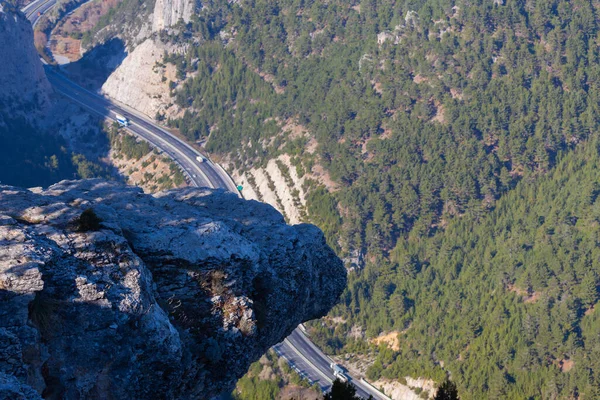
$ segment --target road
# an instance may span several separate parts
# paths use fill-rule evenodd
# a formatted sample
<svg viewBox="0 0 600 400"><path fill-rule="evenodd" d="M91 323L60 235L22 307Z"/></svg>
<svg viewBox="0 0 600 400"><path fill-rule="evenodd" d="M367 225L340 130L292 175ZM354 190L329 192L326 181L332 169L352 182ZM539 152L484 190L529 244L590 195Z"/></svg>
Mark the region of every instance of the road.
<svg viewBox="0 0 600 400"><path fill-rule="evenodd" d="M57 2L57 0L38 0L29 4L21 10L31 22L31 23L34 28L39 21L42 15L49 11Z"/></svg>
<svg viewBox="0 0 600 400"><path fill-rule="evenodd" d="M48 79L56 91L82 106L84 108L102 117L108 118L116 121L116 114L120 114L128 118L132 124L126 128L135 135L147 141L175 161L182 169L193 185L200 187L223 188L237 194L238 192L234 184L224 171L209 160L198 162L197 157L202 156L199 151L163 128L159 126L139 112L81 87L61 74L53 66L45 66Z"/></svg>
<svg viewBox="0 0 600 400"><path fill-rule="evenodd" d="M120 114L128 118L132 124L126 128L133 134L147 141L175 161L182 169L192 185L199 187L222 188L241 196L230 176L218 165L207 159L203 162L198 162L196 158L202 154L197 150L141 113L127 106L88 90L76 84L63 75L54 67L46 65L45 68L48 79L56 91L91 112L103 117L116 121L116 114ZM284 358L303 376L313 383L317 383L324 391L328 391L335 378L330 367L331 360L309 340L300 328L296 328L288 338L274 347L275 351ZM56 4L56 0L37 0L22 9L34 26L43 14L47 12ZM365 399L372 395L374 399L385 400L390 399L362 381L346 374L357 389L357 394Z"/></svg>
<svg viewBox="0 0 600 400"><path fill-rule="evenodd" d="M303 376L316 383L325 391L329 390L334 379L333 373L330 366L332 360L328 357L305 335L300 327L299 327L281 343L273 347L277 353L285 358L300 371ZM367 399L370 395L377 400L389 400L389 398L362 380L357 378L346 372L346 375L351 383L356 387L358 396Z"/></svg>

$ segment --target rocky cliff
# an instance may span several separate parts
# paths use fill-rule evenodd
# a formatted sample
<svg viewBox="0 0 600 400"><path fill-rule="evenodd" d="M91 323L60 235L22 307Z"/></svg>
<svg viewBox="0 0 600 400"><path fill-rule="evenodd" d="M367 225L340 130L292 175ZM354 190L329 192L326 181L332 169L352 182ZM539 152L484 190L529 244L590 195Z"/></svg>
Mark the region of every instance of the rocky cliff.
<svg viewBox="0 0 600 400"><path fill-rule="evenodd" d="M162 62L165 51L173 51L172 47L161 43L159 39L149 38L135 48L109 77L102 87L102 92L108 96L132 107L152 118L158 113L166 113L169 105L173 103L170 94L169 81L176 80L174 71L170 75L167 67L163 68L158 66ZM175 110L175 106L170 106Z"/></svg>
<svg viewBox="0 0 600 400"><path fill-rule="evenodd" d="M159 31L176 24L181 19L186 23L190 21L192 14L196 11L196 7L200 5L197 0L156 0L153 17L153 25L152 27L153 31Z"/></svg>
<svg viewBox="0 0 600 400"><path fill-rule="evenodd" d="M177 81L173 65L162 66L164 53L176 53L185 54L186 47L163 43L156 35L148 33L148 37L135 46L119 66L109 77L102 87L102 92L110 97L130 106L144 113L153 119L157 113L173 117L178 111L174 106L169 85L171 81ZM155 0L152 20L152 32L158 32L174 25L181 20L187 23L201 5L198 0Z"/></svg>
<svg viewBox="0 0 600 400"><path fill-rule="evenodd" d="M345 285L345 272L341 262L325 243L322 233L312 225L288 226L272 207L219 191L204 189L183 189L150 196L135 188L97 180L85 181L64 181L45 190L0 186L0 398L30 398L34 392L47 398L179 398L208 398L232 388L235 382L268 347L282 340L300 322L324 315L334 303Z"/></svg>
<svg viewBox="0 0 600 400"><path fill-rule="evenodd" d="M52 89L46 78L41 62L34 46L32 26L23 14L6 4L0 2L0 53L2 57L0 64L0 111L11 112L27 106L35 108L45 108L49 103L48 97Z"/></svg>

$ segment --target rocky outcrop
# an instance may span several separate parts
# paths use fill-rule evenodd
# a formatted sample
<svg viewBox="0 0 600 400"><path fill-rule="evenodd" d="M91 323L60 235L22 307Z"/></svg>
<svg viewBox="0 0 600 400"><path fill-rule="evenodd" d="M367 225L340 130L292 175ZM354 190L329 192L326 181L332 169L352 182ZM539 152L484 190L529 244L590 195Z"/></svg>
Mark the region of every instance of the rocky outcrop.
<svg viewBox="0 0 600 400"><path fill-rule="evenodd" d="M345 284L345 270L316 227L309 225L286 226L281 215L268 205L240 199L233 194L205 189L181 189L152 196L143 194L139 189L97 180L64 181L45 190L0 186L0 383L0 398L31 395L34 391L46 398L172 398L209 398L232 387L249 366L272 345L279 342L301 322L324 315L335 302Z"/></svg>
<svg viewBox="0 0 600 400"><path fill-rule="evenodd" d="M434 381L427 379L420 378L416 379L409 377L404 378L404 383L397 381L385 379L380 379L372 383L374 386L381 389L388 396L393 400L421 400L424 398L431 399L435 398L437 391L436 385Z"/></svg>
<svg viewBox="0 0 600 400"><path fill-rule="evenodd" d="M200 5L198 0L156 0L154 9L152 30L156 32L174 25L181 19L186 23L190 21L193 14Z"/></svg>
<svg viewBox="0 0 600 400"><path fill-rule="evenodd" d="M9 113L17 113L26 107L29 112L34 109L43 108L49 106L49 96L51 89L34 45L32 26L22 13L5 4L0 2L0 53L2 57L0 64L0 110Z"/></svg>
<svg viewBox="0 0 600 400"><path fill-rule="evenodd" d="M163 66L163 54L168 53L186 54L187 47L163 43L156 35L148 37L131 51L116 70L109 77L102 87L102 92L108 96L132 107L152 118L159 114L168 117L175 117L179 111L177 106L173 105L174 101L171 95L170 83L179 81L175 75L175 67L171 65ZM187 23L201 5L198 0L156 0L152 20L152 32L157 32L175 25L181 20Z"/></svg>
<svg viewBox="0 0 600 400"><path fill-rule="evenodd" d="M169 85L170 79L163 79L168 71L159 65L163 60L163 56L166 50L172 50L167 46L163 44L158 40L148 39L133 50L123 61L119 67L109 77L102 87L102 92L112 98L130 106L152 118L158 113L165 113L169 104L172 104Z"/></svg>

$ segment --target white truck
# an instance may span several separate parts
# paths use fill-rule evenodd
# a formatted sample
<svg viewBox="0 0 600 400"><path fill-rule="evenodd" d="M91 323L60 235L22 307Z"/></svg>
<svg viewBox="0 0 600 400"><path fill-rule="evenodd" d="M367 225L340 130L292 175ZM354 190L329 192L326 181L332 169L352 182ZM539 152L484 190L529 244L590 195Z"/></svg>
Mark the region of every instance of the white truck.
<svg viewBox="0 0 600 400"><path fill-rule="evenodd" d="M116 119L120 126L126 127L130 125L130 123L128 119L120 114L116 114Z"/></svg>
<svg viewBox="0 0 600 400"><path fill-rule="evenodd" d="M330 366L333 372L334 377L338 379L343 382L347 382L348 381L348 377L345 373L345 371L340 365L335 363L331 363Z"/></svg>

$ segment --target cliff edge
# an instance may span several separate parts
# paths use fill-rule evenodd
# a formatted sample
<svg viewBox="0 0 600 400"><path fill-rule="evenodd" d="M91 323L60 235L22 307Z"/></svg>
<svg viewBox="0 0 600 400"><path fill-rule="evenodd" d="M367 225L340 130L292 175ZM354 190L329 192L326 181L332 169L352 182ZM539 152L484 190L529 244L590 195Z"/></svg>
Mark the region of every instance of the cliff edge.
<svg viewBox="0 0 600 400"><path fill-rule="evenodd" d="M51 88L47 79L37 52L34 46L33 31L30 23L21 12L7 4L0 2L0 52L2 59L0 66L0 111L11 113L15 112L25 114L22 110L25 106L29 109L42 109L49 105L48 97L51 92Z"/></svg>
<svg viewBox="0 0 600 400"><path fill-rule="evenodd" d="M156 32L176 24L180 19L187 23L191 20L191 17L197 9L202 6L198 0L156 0L154 9L152 30Z"/></svg>
<svg viewBox="0 0 600 400"><path fill-rule="evenodd" d="M99 180L63 181L44 190L0 186L0 391L0 398L31 398L33 393L46 398L148 398L165 399L210 398L233 387L237 379L271 346L281 341L301 322L324 315L333 305L347 282L343 264L326 244L320 229L310 225L286 226L281 215L268 205L242 199L219 190L187 188L148 196L136 188Z"/></svg>

